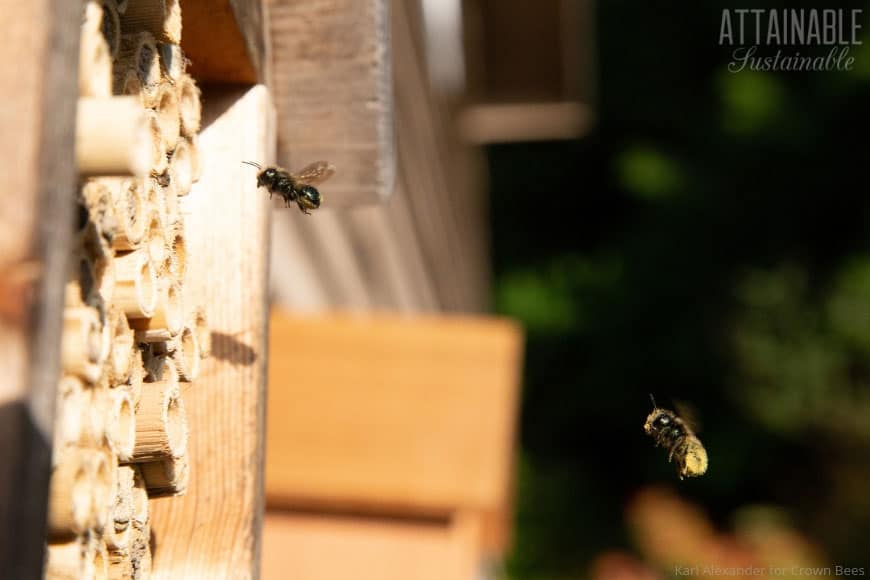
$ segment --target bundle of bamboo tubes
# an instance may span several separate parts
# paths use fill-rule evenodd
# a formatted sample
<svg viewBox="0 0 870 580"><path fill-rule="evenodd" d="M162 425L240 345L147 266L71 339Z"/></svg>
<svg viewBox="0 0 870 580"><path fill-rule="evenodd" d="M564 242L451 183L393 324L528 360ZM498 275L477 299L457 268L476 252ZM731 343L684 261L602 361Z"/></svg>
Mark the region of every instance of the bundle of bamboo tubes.
<svg viewBox="0 0 870 580"><path fill-rule="evenodd" d="M45 575L49 578L147 578L151 568L151 546L148 498L183 494L188 483L187 426L181 383L194 381L210 347L204 305L184 301L186 251L184 217L177 198L188 194L198 177L197 135L201 117L199 88L186 72L186 60L180 47L181 17L178 0L86 0L82 22L76 156L83 179L79 197L79 220L67 282L62 343L63 376L58 387L53 464L47 526L48 555Z"/></svg>

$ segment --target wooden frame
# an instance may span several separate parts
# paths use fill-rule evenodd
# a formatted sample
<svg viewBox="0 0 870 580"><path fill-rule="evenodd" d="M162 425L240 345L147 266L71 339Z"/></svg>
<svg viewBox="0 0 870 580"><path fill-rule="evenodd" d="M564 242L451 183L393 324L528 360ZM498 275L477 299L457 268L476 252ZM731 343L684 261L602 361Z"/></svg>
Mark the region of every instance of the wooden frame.
<svg viewBox="0 0 870 580"><path fill-rule="evenodd" d="M63 0L38 0L14 4L15 16L0 23L5 58L0 68L0 92L5 100L0 116L6 138L0 144L0 190L3 196L0 223L0 339L0 365L4 378L0 390L0 458L4 467L0 475L0 571L12 578L40 578L43 565L45 518L50 464L54 401L60 361L60 336L64 278L67 265L76 172L73 146L78 77L80 4Z"/></svg>

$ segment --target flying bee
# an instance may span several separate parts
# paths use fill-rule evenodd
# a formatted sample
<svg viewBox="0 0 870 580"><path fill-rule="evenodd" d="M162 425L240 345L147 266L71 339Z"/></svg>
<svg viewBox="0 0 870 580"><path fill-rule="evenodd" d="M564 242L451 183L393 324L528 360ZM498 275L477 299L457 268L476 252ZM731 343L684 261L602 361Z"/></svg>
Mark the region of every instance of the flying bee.
<svg viewBox="0 0 870 580"><path fill-rule="evenodd" d="M700 476L706 472L708 465L708 459L706 451L701 442L695 434L688 420L681 417L675 412L657 407L654 398L650 395L653 405L653 411L648 415L643 430L655 440L657 446L663 446L669 450L669 462L676 457L679 478Z"/></svg>
<svg viewBox="0 0 870 580"><path fill-rule="evenodd" d="M243 163L253 166L260 170L257 176L257 187L266 187L270 194L270 200L275 193L282 197L287 207L294 201L304 214L310 214L310 210L317 209L321 205L322 197L320 193L313 185L329 178L335 171L334 166L325 161L320 161L310 164L297 173L291 173L279 167L272 166L264 168L257 163L249 161L243 161Z"/></svg>

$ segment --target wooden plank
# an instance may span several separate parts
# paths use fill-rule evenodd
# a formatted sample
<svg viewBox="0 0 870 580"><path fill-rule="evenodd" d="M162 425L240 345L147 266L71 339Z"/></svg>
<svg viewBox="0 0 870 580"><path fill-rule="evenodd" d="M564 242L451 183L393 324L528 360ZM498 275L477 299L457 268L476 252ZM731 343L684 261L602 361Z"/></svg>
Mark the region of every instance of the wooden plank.
<svg viewBox="0 0 870 580"><path fill-rule="evenodd" d="M589 132L593 123L592 114L588 107L577 102L549 102L543 103L472 105L465 108L458 118L459 131L465 140L480 145L484 144L523 141L559 140L580 138Z"/></svg>
<svg viewBox="0 0 870 580"><path fill-rule="evenodd" d="M461 514L442 521L434 521L331 515L270 511L265 517L262 579L269 580L292 578L296 580L342 580L350 578L357 580L473 580L480 564L479 543L479 519Z"/></svg>
<svg viewBox="0 0 870 580"><path fill-rule="evenodd" d="M323 189L325 202L329 207L343 207L382 202L391 195L394 183L395 163L389 29L388 0L268 0L272 57L274 76L272 85L278 116L278 162L291 170L320 159L327 159L337 167L337 173Z"/></svg>
<svg viewBox="0 0 870 580"><path fill-rule="evenodd" d="M0 143L0 323L0 442L0 569L5 578L39 578L42 574L45 518L50 464L54 401L58 377L64 277L68 256L76 173L73 143L76 102L80 4L63 0L39 0L23 3L2 1L3 10L15 16L1 20L0 27L4 57L0 66L0 93L4 98L0 121L5 137Z"/></svg>
<svg viewBox="0 0 870 580"><path fill-rule="evenodd" d="M275 312L271 319L270 389L266 494L271 506L317 505L344 506L358 509L446 514L458 509L483 510L500 508L507 499L516 415L521 351L521 331L512 323L502 319L464 317L336 316L294 318Z"/></svg>
<svg viewBox="0 0 870 580"><path fill-rule="evenodd" d="M182 46L190 62L189 72L198 82L245 83L268 82L268 50L265 40L265 22L261 0L180 0L183 21Z"/></svg>
<svg viewBox="0 0 870 580"><path fill-rule="evenodd" d="M326 200L322 209L309 218L282 209L275 212L274 230L276 251L273 257L273 295L280 306L299 311L316 311L328 308L363 309L379 308L415 312L478 312L487 309L490 276L488 256L484 174L485 167L481 152L452 134L453 118L443 99L433 91L428 82L420 34L422 17L416 2L401 0L392 3L391 31L396 84L395 105L398 166L394 193L389 203L346 211L331 211L331 181L324 185Z"/></svg>
<svg viewBox="0 0 870 580"><path fill-rule="evenodd" d="M264 441L267 299L268 197L256 189L256 183L240 159L271 159L274 154L271 126L272 112L267 89L260 85L248 89L204 90L205 126L200 139L204 168L203 177L182 201L187 231L187 264L185 288L199 297L187 303L204 302L212 333L212 353L196 382L187 384L184 393L190 433L188 448L191 464L191 478L186 496L151 501L153 528L156 540L154 572L156 578L253 578L257 573L263 504L262 471Z"/></svg>

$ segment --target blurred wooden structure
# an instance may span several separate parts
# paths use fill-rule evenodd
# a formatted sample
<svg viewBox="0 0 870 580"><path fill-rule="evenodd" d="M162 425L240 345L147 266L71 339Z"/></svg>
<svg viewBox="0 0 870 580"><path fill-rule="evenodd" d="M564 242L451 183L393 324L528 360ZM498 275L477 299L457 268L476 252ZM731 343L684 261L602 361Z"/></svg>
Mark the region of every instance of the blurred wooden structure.
<svg viewBox="0 0 870 580"><path fill-rule="evenodd" d="M63 291L71 235L76 172L73 146L78 79L77 74L80 16L77 4L66 0L38 0L17 5L14 17L5 18L0 25L6 57L0 65L0 92L5 100L0 116L5 138L0 143L0 191L2 195L0 220L0 370L4 379L0 383L0 530L0 571L9 578L32 578L40 576L43 562L45 519L50 468L55 392L60 366L60 334L62 321Z"/></svg>
<svg viewBox="0 0 870 580"><path fill-rule="evenodd" d="M357 569L356 578L383 578L375 553L385 550L405 552L386 566L396 578L471 578L484 554L502 555L508 535L512 463L522 345L521 333L514 324L498 319L462 317L404 317L393 315L323 316L296 319L275 311L271 320L266 487L267 511L264 571L298 569L300 578L343 578L339 571ZM329 557L330 551L347 555L347 559ZM452 567L466 572L446 573Z"/></svg>
<svg viewBox="0 0 870 580"><path fill-rule="evenodd" d="M373 92L362 105L379 109L390 105L394 115L395 149L383 145L379 150L394 155L394 186L389 197L378 206L364 200L340 199L333 206L333 197L345 196L340 190L333 195L329 181L321 189L325 197L323 207L312 218L279 208L273 215L272 294L276 304L298 311L319 311L336 307L355 310L376 308L431 312L479 312L487 308L489 278L483 166L479 151L462 142L455 133L449 104L431 87L421 38L423 27L421 8L417 0L370 0L327 3L336 10L325 10L322 3L293 0L267 0L272 20L272 51L276 84L295 81L295 74L277 71L278 62L288 63L282 52L303 50L286 38L289 14L304 14L304 4L321 6L316 18L305 22L329 34L344 30L351 17L340 12L341 7L364 14L390 13L388 33L382 31L378 18L366 18L368 28L355 31L350 40L366 45L366 51L389 53L394 83L387 97ZM336 126L339 118L323 114L304 121L308 151L348 150L348 143L368 143L364 151L376 151L375 121L350 125L345 138ZM303 49L308 58L322 57L326 78L343 87L328 67L349 70L352 97L360 86L375 87L377 70L367 75L352 66L357 61L332 54L334 42L318 43L316 37ZM315 159L297 157L291 134L280 145L282 163L295 167ZM297 116L306 111L301 103L284 111L280 100L278 108L279 131L288 131L281 123L301 123ZM335 103L342 97L326 93L324 102ZM276 86L276 94L292 96L291 90ZM305 71L324 70L306 62ZM367 46L375 41L383 44L377 51ZM338 164L335 180L346 169ZM373 187L368 177L360 186ZM370 66L377 68L380 61L372 60ZM322 87L323 80L308 81ZM378 163L390 163L386 155ZM305 95L313 101L318 95Z"/></svg>
<svg viewBox="0 0 870 580"><path fill-rule="evenodd" d="M537 2L522 0L462 0L462 29L465 49L464 54L465 83L462 109L458 116L459 133L469 142L481 144L503 142L565 139L578 138L588 133L594 122L595 89L594 38L594 4L592 0L544 0Z"/></svg>

